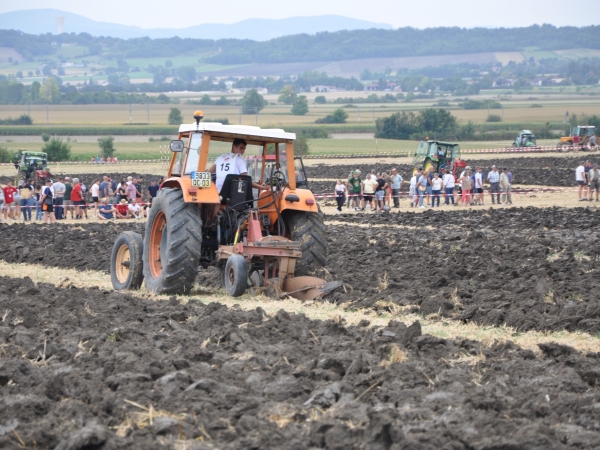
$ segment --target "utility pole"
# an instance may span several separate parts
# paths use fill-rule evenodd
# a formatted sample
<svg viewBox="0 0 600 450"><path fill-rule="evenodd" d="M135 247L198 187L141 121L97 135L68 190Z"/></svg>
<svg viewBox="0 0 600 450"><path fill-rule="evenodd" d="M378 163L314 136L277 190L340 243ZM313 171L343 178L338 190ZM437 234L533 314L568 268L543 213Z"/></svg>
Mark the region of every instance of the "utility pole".
<svg viewBox="0 0 600 450"><path fill-rule="evenodd" d="M239 112L239 124L241 125L242 108L240 105Z"/></svg>
<svg viewBox="0 0 600 450"><path fill-rule="evenodd" d="M360 106L358 106L357 113L358 123L360 123Z"/></svg>
<svg viewBox="0 0 600 450"><path fill-rule="evenodd" d="M259 110L256 106L255 111L255 125L257 125L257 121L258 113Z"/></svg>
<svg viewBox="0 0 600 450"><path fill-rule="evenodd" d="M130 114L129 113L130 126L132 123L132 105L130 102L129 107L129 112Z"/></svg>
<svg viewBox="0 0 600 450"><path fill-rule="evenodd" d="M149 126L150 123L150 111L149 104L147 104L147 120Z"/></svg>
<svg viewBox="0 0 600 450"><path fill-rule="evenodd" d="M49 106L47 102L46 107L46 112L47 120L47 124L49 124Z"/></svg>
<svg viewBox="0 0 600 450"><path fill-rule="evenodd" d="M374 105L372 108L372 122L375 123L374 110Z"/></svg>

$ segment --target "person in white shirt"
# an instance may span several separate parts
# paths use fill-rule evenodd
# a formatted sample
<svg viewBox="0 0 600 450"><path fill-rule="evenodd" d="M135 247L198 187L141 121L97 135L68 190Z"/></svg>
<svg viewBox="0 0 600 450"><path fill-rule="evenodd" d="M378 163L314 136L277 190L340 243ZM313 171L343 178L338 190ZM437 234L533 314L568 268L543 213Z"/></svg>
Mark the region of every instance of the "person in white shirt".
<svg viewBox="0 0 600 450"><path fill-rule="evenodd" d="M92 201L94 204L94 215L98 214L97 213L99 201L100 193L99 179L95 179L90 190Z"/></svg>
<svg viewBox="0 0 600 450"><path fill-rule="evenodd" d="M484 179L482 171L482 167L477 167L474 176L474 192L476 196L475 199L475 203L479 205L484 205L484 185L483 183Z"/></svg>
<svg viewBox="0 0 600 450"><path fill-rule="evenodd" d="M431 180L432 190L432 202L431 206L434 207L436 206L436 202L438 207L440 206L440 199L442 184L443 180L440 178L438 173L434 173L434 177L432 181Z"/></svg>
<svg viewBox="0 0 600 450"><path fill-rule="evenodd" d="M216 173L216 180L215 184L218 191L220 192L227 175L231 174L236 175L247 175L248 172L245 160L243 159L243 155L246 149L247 145L246 141L242 139L235 139L232 144L232 149L230 153L226 153L218 157L214 164L209 170L210 173ZM267 187L254 182L252 182L252 187L261 190L267 190Z"/></svg>
<svg viewBox="0 0 600 450"><path fill-rule="evenodd" d="M411 200L410 205L412 207L416 206L417 197L416 192L417 176L417 172L415 172L410 180L409 191L409 195Z"/></svg>
<svg viewBox="0 0 600 450"><path fill-rule="evenodd" d="M452 201L452 204L455 205L454 193L455 183L455 178L452 173L450 169L446 169L442 182L444 189L445 201L445 205L449 205L449 202Z"/></svg>
<svg viewBox="0 0 600 450"><path fill-rule="evenodd" d="M135 218L140 219L140 212L141 208L139 204L137 202L137 198L133 198L128 206L128 210Z"/></svg>
<svg viewBox="0 0 600 450"><path fill-rule="evenodd" d="M365 209L368 204L372 210L372 202L375 191L378 185L377 181L371 174L367 174L366 178L362 184L362 189L363 201L362 210L366 210Z"/></svg>
<svg viewBox="0 0 600 450"><path fill-rule="evenodd" d="M587 200L587 188L584 193L585 179L585 163L581 162L579 166L577 168L575 173L576 179L576 181L579 187L579 201L583 201ZM582 193L586 196L582 198Z"/></svg>

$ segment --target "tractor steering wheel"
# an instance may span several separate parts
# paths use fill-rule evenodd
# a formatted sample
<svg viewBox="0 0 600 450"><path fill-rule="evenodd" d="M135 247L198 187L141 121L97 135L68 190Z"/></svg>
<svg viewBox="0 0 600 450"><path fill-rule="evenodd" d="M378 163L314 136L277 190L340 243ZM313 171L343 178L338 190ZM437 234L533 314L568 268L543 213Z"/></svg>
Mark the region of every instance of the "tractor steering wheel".
<svg viewBox="0 0 600 450"><path fill-rule="evenodd" d="M281 184L284 184L286 181L285 174L281 171L276 169L266 181L266 184L273 186Z"/></svg>

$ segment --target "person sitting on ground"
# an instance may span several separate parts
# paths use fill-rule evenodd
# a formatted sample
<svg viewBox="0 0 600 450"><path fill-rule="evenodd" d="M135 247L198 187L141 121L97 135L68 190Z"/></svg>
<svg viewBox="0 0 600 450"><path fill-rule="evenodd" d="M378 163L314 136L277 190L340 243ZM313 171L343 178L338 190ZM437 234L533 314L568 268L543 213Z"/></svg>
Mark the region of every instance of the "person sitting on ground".
<svg viewBox="0 0 600 450"><path fill-rule="evenodd" d="M132 218L140 219L141 217L141 206L137 199L133 199L131 203L131 204L128 205L128 211Z"/></svg>
<svg viewBox="0 0 600 450"><path fill-rule="evenodd" d="M109 205L109 201L108 197L103 197L98 207L98 211L96 215L98 219L104 220L113 219L116 212L116 209L111 205Z"/></svg>
<svg viewBox="0 0 600 450"><path fill-rule="evenodd" d="M117 219L126 219L131 217L130 213L129 212L128 203L126 199L122 199L119 203L115 205L116 213L116 215L115 213Z"/></svg>

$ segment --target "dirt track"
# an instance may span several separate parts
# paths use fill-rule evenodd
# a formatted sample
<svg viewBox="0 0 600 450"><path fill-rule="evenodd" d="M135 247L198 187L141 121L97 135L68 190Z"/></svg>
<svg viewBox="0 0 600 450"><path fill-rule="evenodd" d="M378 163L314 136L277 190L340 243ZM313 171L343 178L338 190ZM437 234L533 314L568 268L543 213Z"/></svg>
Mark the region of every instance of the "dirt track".
<svg viewBox="0 0 600 450"><path fill-rule="evenodd" d="M553 344L541 344L542 356L509 344L484 347L475 341L445 340L421 334L418 321L410 326L392 321L386 328L346 327L333 321L316 321L282 312L268 318L260 308L249 312L192 300L184 306L175 300L155 302L119 293L35 284L29 280L2 278L0 284L0 309L9 311L0 327L3 354L0 360L0 425L0 447L17 448L19 439L29 448L88 449L145 448L235 449L242 448L354 448L358 445L374 449L420 448L424 449L563 448L591 449L600 447L600 403L598 354L581 355L569 348Z"/></svg>

